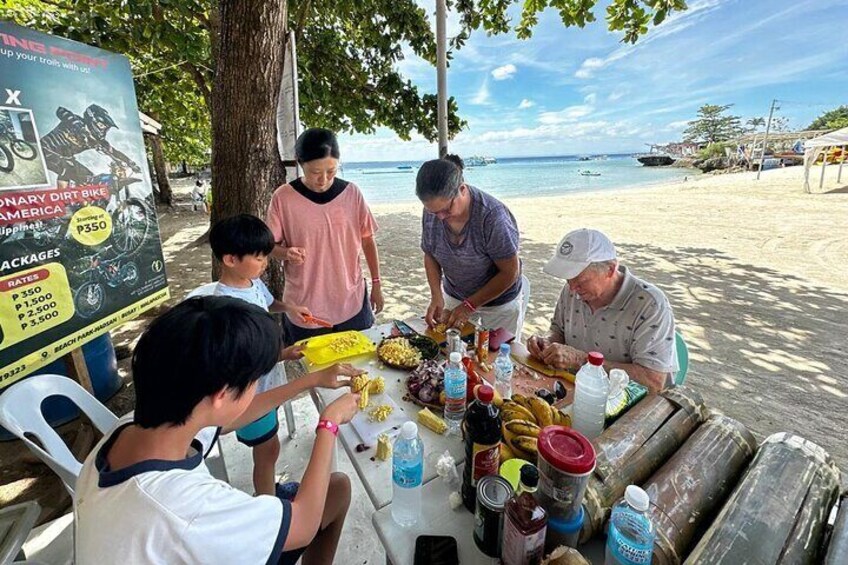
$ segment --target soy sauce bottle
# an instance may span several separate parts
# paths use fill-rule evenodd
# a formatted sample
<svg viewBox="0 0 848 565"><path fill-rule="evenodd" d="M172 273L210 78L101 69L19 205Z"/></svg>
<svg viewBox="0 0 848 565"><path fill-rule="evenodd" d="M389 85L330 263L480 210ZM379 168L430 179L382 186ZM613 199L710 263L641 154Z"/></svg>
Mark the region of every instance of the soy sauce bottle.
<svg viewBox="0 0 848 565"><path fill-rule="evenodd" d="M461 492L464 505L470 512L475 512L477 483L482 478L488 475L498 475L500 460L500 444L502 437L500 411L493 403L494 390L489 384L476 386L474 393L475 399L468 407L463 422L466 462L464 469Z"/></svg>

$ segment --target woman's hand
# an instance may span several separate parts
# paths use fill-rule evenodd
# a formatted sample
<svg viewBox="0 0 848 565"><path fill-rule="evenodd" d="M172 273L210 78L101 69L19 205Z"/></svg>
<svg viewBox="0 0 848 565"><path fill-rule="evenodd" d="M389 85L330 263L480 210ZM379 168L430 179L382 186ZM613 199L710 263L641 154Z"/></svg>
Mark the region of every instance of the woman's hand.
<svg viewBox="0 0 848 565"><path fill-rule="evenodd" d="M283 309L285 313L289 318L302 324L308 324L307 317L312 317L311 311L307 307L303 306L291 305L285 304Z"/></svg>
<svg viewBox="0 0 848 565"><path fill-rule="evenodd" d="M463 303L458 306L451 311L444 312L447 314L447 321L445 322L448 327L455 328L462 328L468 320L469 317L473 312L468 306Z"/></svg>
<svg viewBox="0 0 848 565"><path fill-rule="evenodd" d="M587 357L586 353L564 344L553 343L547 346L542 352L541 359L546 365L561 369L570 369L577 368L586 363Z"/></svg>
<svg viewBox="0 0 848 565"><path fill-rule="evenodd" d="M551 341L548 339L540 336L534 335L527 340L527 348L531 356L540 360L542 359L542 353L547 347L551 345Z"/></svg>
<svg viewBox="0 0 848 565"><path fill-rule="evenodd" d="M370 296L370 302L372 310L375 314L379 314L383 310L384 306L384 300L380 282L376 282L372 284Z"/></svg>
<svg viewBox="0 0 848 565"><path fill-rule="evenodd" d="M441 323L444 318L444 298L431 298L425 317L425 321L430 329Z"/></svg>
<svg viewBox="0 0 848 565"><path fill-rule="evenodd" d="M358 404L360 395L357 393L347 393L335 400L324 409L319 418L328 420L338 425L346 424L355 416L358 411Z"/></svg>
<svg viewBox="0 0 848 565"><path fill-rule="evenodd" d="M306 249L301 247L290 247L285 250L284 260L293 264L294 265L299 265L304 263L306 256Z"/></svg>
<svg viewBox="0 0 848 565"><path fill-rule="evenodd" d="M292 361L301 359L303 357L303 353L304 345L294 345L281 349L279 357L279 361Z"/></svg>
<svg viewBox="0 0 848 565"><path fill-rule="evenodd" d="M350 387L352 377L364 373L365 371L346 363L336 364L311 374L313 381L313 386L318 387L332 389L337 389L345 386Z"/></svg>

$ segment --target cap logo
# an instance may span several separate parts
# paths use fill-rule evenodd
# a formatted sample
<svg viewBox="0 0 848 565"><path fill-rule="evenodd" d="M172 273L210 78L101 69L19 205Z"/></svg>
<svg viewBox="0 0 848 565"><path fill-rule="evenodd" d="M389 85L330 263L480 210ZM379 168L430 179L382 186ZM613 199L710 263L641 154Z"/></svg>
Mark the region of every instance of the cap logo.
<svg viewBox="0 0 848 565"><path fill-rule="evenodd" d="M566 256L570 255L572 253L573 249L574 248L572 243L568 241L564 241L560 247L559 251L561 255Z"/></svg>

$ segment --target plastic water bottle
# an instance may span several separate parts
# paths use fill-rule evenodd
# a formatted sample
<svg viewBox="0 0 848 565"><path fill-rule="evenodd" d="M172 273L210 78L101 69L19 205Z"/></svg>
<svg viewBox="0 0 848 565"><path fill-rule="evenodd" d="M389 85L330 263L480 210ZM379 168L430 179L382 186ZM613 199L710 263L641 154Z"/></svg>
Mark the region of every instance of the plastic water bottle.
<svg viewBox="0 0 848 565"><path fill-rule="evenodd" d="M589 352L588 357L588 362L580 368L576 376L572 418L572 428L591 440L600 435L604 427L606 405L610 388L609 380L603 366L604 358L602 354L597 352Z"/></svg>
<svg viewBox="0 0 848 565"><path fill-rule="evenodd" d="M444 383L445 401L444 414L448 429L448 434L459 435L466 408L467 390L467 375L461 363L462 358L459 352L452 352L449 357L449 362L444 372Z"/></svg>
<svg viewBox="0 0 848 565"><path fill-rule="evenodd" d="M631 485L626 488L624 498L617 503L613 508L609 524L605 561L605 565L647 565L651 564L655 534L655 528L647 514L649 507L649 498L646 492L637 486Z"/></svg>
<svg viewBox="0 0 848 565"><path fill-rule="evenodd" d="M512 388L512 384L513 364L510 357L510 348L509 344L500 344L500 352L494 363L495 375L495 387L497 391L503 399L511 398Z"/></svg>
<svg viewBox="0 0 848 565"><path fill-rule="evenodd" d="M393 463L392 467L393 485L393 498L391 506L392 517L397 524L404 527L412 526L417 523L421 510L421 497L423 476L424 449L422 440L418 435L418 428L416 422L408 421L403 424L398 437L393 446Z"/></svg>

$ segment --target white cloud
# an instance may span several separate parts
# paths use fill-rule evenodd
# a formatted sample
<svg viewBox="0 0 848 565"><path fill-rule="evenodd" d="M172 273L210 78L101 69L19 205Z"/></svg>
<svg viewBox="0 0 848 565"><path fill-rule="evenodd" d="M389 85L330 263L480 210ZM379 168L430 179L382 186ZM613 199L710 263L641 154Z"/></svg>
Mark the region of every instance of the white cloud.
<svg viewBox="0 0 848 565"><path fill-rule="evenodd" d="M510 63L496 68L490 73L494 79L499 81L513 78L517 70L516 66Z"/></svg>
<svg viewBox="0 0 848 565"><path fill-rule="evenodd" d="M535 102L531 100L527 99L523 99L517 108L522 109L527 109L532 107L535 106Z"/></svg>
<svg viewBox="0 0 848 565"><path fill-rule="evenodd" d="M595 105L597 97L597 93L591 93L587 95L586 95L584 99L585 104L590 105Z"/></svg>
<svg viewBox="0 0 848 565"><path fill-rule="evenodd" d="M681 130L687 127L690 121L686 120L680 120L678 121L674 121L667 124L666 129L669 130Z"/></svg>
<svg viewBox="0 0 848 565"><path fill-rule="evenodd" d="M473 98L472 97L471 103L477 105L486 105L490 103L490 93L488 85L488 75L484 80L482 84Z"/></svg>
<svg viewBox="0 0 848 565"><path fill-rule="evenodd" d="M592 57L584 60L579 70L574 73L576 78L584 79L591 78L593 72L598 69L604 67L608 62L604 59Z"/></svg>
<svg viewBox="0 0 848 565"><path fill-rule="evenodd" d="M608 100L612 102L616 101L622 98L626 95L626 91L612 91L608 96Z"/></svg>
<svg viewBox="0 0 848 565"><path fill-rule="evenodd" d="M589 105L574 105L557 112L544 112L539 115L538 121L543 124L552 125L573 122L590 114L594 108Z"/></svg>

